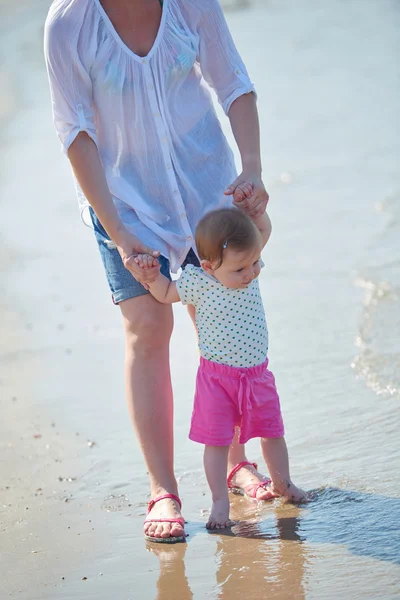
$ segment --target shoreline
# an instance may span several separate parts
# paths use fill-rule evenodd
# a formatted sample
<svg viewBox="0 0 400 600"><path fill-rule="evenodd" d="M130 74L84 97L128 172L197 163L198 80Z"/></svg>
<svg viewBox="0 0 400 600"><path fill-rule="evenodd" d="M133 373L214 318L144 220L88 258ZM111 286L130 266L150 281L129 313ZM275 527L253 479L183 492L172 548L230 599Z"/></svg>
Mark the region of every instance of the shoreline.
<svg viewBox="0 0 400 600"><path fill-rule="evenodd" d="M231 535L209 534L205 529L210 500L202 465L202 447L187 440L198 356L192 327L184 309L176 306L171 358L175 400L176 469L189 536L187 544L170 548L146 545L141 534L148 496L147 473L130 424L124 400L123 365L124 345L119 311L112 304L92 233L80 223L69 166L61 153L51 124L50 105L40 39L45 4L27 3L26 17L1 40L14 88L7 103L16 109L2 134L3 160L0 183L2 208L0 264L2 305L0 343L1 467L0 504L3 540L0 569L5 576L5 597L27 600L83 600L116 598L143 600L264 599L266 586L272 600L331 600L335 597L392 600L400 589L399 540L400 490L394 474L400 470L396 423L398 396L377 395L351 369L360 324L373 324L364 338L376 352L375 366L400 353L394 337L398 266L393 260L400 222L394 205L400 191L397 167L398 142L393 129L398 107L389 94L396 36L395 20L373 3L368 11L359 10L357 2L349 2L350 20L339 2L316 11L307 3L258 3L245 11L228 12L232 31L257 84L263 138L262 146L274 231L260 283L266 307L271 339L271 367L276 376L282 403L294 481L317 494L310 506L296 508L277 502L259 505L240 497L231 497L233 517L241 521ZM394 295L362 308L364 290L353 286L356 273L366 281L389 281ZM394 371L379 371L381 389L397 380ZM249 459L261 459L256 440L249 445ZM383 220L377 217L375 205L384 202ZM381 30L386 32L386 47L381 47ZM13 52L5 53L14 34Z"/></svg>

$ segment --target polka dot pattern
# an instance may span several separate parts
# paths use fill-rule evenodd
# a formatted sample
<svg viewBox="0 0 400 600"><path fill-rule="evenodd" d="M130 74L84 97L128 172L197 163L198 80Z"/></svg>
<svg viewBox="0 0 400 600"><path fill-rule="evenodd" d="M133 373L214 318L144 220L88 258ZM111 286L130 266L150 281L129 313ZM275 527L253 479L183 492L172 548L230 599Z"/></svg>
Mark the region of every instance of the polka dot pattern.
<svg viewBox="0 0 400 600"><path fill-rule="evenodd" d="M231 289L226 287L214 278L205 273L201 268L189 264L183 271L181 276L177 281L177 289L183 304L193 304L196 308L196 323L198 331L200 355L205 359L222 364L238 367L249 367L258 365L266 360L268 348L268 333L263 304L260 293L258 279L254 280L246 289Z"/></svg>

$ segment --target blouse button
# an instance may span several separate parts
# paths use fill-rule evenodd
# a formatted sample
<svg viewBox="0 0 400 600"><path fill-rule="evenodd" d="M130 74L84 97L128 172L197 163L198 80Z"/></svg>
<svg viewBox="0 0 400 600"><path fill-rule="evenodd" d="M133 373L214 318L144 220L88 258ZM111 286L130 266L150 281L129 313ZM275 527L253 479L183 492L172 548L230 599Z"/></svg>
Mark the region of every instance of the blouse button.
<svg viewBox="0 0 400 600"><path fill-rule="evenodd" d="M149 84L148 89L151 91L154 89L152 84Z"/></svg>
<svg viewBox="0 0 400 600"><path fill-rule="evenodd" d="M235 73L238 75L242 74L240 73L242 72L238 69L236 69Z"/></svg>

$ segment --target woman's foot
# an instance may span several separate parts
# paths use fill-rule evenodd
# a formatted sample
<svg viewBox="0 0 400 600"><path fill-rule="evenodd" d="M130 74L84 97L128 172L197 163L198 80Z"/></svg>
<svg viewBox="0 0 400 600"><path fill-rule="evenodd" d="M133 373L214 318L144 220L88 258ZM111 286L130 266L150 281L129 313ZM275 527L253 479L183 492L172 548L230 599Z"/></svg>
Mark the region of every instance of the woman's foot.
<svg viewBox="0 0 400 600"><path fill-rule="evenodd" d="M154 538L159 538L180 537L185 536L184 528L182 524L178 523L162 522L152 522L152 519L182 519L182 517L179 505L177 501L170 498L166 498L159 501L152 507L146 518L146 522L144 526L144 535Z"/></svg>
<svg viewBox="0 0 400 600"><path fill-rule="evenodd" d="M229 499L224 499L222 500L217 500L213 501L211 512L209 519L205 527L210 530L223 529L231 526L235 523L229 519Z"/></svg>
<svg viewBox="0 0 400 600"><path fill-rule="evenodd" d="M244 494L259 501L270 500L281 495L274 490L271 481L261 474L258 471L254 465L245 463L239 470L238 469L230 480L230 485L241 490L242 490ZM256 492L254 497L254 491L257 486Z"/></svg>

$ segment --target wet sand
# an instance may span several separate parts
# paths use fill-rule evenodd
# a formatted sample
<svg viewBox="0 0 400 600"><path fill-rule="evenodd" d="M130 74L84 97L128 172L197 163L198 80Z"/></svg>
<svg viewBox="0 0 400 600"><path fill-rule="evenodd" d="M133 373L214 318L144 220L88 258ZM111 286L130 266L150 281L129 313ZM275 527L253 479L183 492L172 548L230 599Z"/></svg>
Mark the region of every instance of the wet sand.
<svg viewBox="0 0 400 600"><path fill-rule="evenodd" d="M91 232L80 224L68 163L61 154L52 127L42 52L42 25L48 2L22 2L16 11L0 3L1 29L1 85L0 250L0 403L2 414L0 425L0 565L1 597L27 600L90 599L156 600L219 598L286 599L394 599L400 596L400 506L398 426L400 332L400 210L399 144L398 137L400 89L396 71L400 14L396 2L349 2L279 1L254 3L243 10L227 11L232 30L258 88L266 182L270 193L274 234L264 257L267 266L260 278L271 337L270 359L281 393L294 480L317 494L314 502L302 509L278 502L261 506L239 497L232 497L233 516L240 521L230 535L208 534L204 527L210 500L201 462L202 448L187 439L197 358L194 334L184 308L175 309L176 325L171 351L175 396L176 466L189 536L187 544L169 548L145 544L141 532L148 498L146 473L125 409L123 383L123 342L119 311L112 305ZM261 461L257 442L249 444L249 457Z"/></svg>

